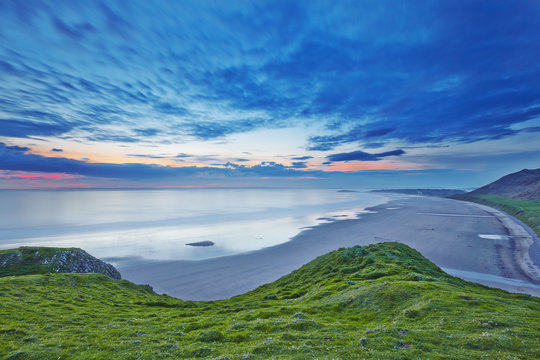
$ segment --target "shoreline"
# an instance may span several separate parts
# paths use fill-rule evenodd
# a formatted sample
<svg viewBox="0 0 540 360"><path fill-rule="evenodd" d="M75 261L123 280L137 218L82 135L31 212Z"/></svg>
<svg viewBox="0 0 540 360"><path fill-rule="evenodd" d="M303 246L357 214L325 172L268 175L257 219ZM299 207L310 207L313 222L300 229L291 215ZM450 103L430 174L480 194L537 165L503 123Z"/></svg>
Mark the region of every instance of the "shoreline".
<svg viewBox="0 0 540 360"><path fill-rule="evenodd" d="M489 234L506 235L507 231L503 223L494 214L465 202L449 199L415 196L396 195L390 197L389 202L366 209L376 212L362 215L357 219L339 220L302 230L288 242L246 253L201 260L154 261L139 259L114 259L115 264L126 280L152 285L156 292L163 293L186 300L214 300L227 298L244 293L266 283L274 281L319 256L342 247L370 244L383 241L395 241L407 244L419 251L438 266L468 274L481 274L474 279L466 276L462 278L516 292L523 292L540 297L540 288L524 275L514 256L509 257L513 252L513 242L506 240L494 240L482 235ZM496 279L513 279L518 281L505 283ZM483 274L491 281L479 281Z"/></svg>
<svg viewBox="0 0 540 360"><path fill-rule="evenodd" d="M540 284L540 267L536 265L531 257L531 253L535 241L538 242L538 238L532 235L533 231L520 221L501 210L480 204L471 203L489 213L494 214L508 231L511 239L514 243L515 250L513 256L514 260L521 270L523 274L529 278L534 284Z"/></svg>
<svg viewBox="0 0 540 360"><path fill-rule="evenodd" d="M313 227L319 224L345 218L353 218L365 208L388 202L388 196L368 193L337 195L335 190L311 189L294 192L276 189L262 192L239 191L210 194L194 191L180 196L163 198L151 193L147 194L145 199L137 199L122 193L114 216L104 216L101 207L114 200L101 198L89 209L82 210L73 215L59 216L55 215L45 221L34 212L27 215L38 220L23 222L5 220L0 229L0 248L8 249L23 246L76 247L82 248L101 258L108 257L126 258L132 256L139 256L160 261L195 260L231 255L260 249L288 241L304 227ZM185 244L206 242L214 242L211 250ZM83 200L87 198L68 196L67 201ZM144 211L136 211L147 202L150 206ZM164 200L166 205L163 210L157 205ZM42 199L31 197L30 200L43 203ZM139 206L127 207L128 202ZM104 212L110 215L110 210Z"/></svg>

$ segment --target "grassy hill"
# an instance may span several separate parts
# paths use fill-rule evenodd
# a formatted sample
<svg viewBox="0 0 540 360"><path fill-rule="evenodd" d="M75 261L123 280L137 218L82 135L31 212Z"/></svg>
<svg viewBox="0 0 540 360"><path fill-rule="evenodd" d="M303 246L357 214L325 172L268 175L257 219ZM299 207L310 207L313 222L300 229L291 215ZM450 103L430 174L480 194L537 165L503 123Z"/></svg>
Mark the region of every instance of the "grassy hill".
<svg viewBox="0 0 540 360"><path fill-rule="evenodd" d="M470 283L448 275L411 248L398 243L383 243L364 247L341 249L320 257L277 281L231 299L208 302L185 301L154 293L151 288L96 274L55 274L0 277L0 359L161 359L184 358L225 359L490 359L540 359L540 299L527 295L515 294Z"/></svg>
<svg viewBox="0 0 540 360"><path fill-rule="evenodd" d="M507 175L490 184L484 186L469 193L472 195L494 195L516 200L533 200L540 201L540 169L523 169L521 171Z"/></svg>

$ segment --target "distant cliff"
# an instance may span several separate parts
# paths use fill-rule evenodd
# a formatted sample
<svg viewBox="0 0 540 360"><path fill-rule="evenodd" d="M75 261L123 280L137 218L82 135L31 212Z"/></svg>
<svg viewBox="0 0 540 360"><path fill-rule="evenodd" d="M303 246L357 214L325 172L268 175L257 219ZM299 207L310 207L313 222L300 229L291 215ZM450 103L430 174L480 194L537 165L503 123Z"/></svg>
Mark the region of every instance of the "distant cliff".
<svg viewBox="0 0 540 360"><path fill-rule="evenodd" d="M113 266L98 259L92 256L83 250L76 248L23 247L20 248L0 251L0 276L22 275L56 273L97 273L105 275L115 279L120 279L121 275Z"/></svg>
<svg viewBox="0 0 540 360"><path fill-rule="evenodd" d="M525 169L518 172L507 175L489 184L467 194L476 195L497 195L518 200L540 200L540 169L528 170L530 169Z"/></svg>

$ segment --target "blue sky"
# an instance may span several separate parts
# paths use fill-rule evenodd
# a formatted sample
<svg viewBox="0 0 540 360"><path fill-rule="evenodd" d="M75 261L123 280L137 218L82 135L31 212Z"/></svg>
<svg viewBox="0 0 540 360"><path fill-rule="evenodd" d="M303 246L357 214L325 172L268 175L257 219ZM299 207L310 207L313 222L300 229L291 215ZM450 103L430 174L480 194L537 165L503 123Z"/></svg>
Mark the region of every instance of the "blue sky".
<svg viewBox="0 0 540 360"><path fill-rule="evenodd" d="M181 1L1 1L0 11L0 188L74 187L267 186L346 187L472 187L485 184L509 172L540 167L540 1L424 1L402 2L380 1Z"/></svg>

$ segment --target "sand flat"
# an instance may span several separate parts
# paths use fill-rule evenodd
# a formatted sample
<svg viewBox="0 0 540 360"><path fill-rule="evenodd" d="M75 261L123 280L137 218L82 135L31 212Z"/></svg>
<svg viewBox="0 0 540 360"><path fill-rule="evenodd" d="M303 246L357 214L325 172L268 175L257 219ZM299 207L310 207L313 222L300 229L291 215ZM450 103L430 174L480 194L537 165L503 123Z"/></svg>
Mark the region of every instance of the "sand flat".
<svg viewBox="0 0 540 360"><path fill-rule="evenodd" d="M540 288L526 284L540 284L540 279L524 272L520 259L527 252L523 245L539 241L531 236L527 241L521 240L517 247L513 240L503 242L480 238L477 234L498 234L512 236L517 231L522 236L528 232L501 211L494 211L465 202L441 198L399 195L395 194L389 203L372 208L374 213L362 214L361 218L352 220L337 220L302 231L288 242L248 253L196 261L147 261L139 259L115 259L115 264L124 278L140 284L150 284L158 292L188 300L212 300L226 298L246 292L266 283L271 282L303 265L318 256L339 248L388 241L402 242L416 249L440 267L452 269L461 274L463 278L512 291L529 293L540 297ZM433 216L428 214L458 214L464 216ZM496 281L503 278L518 280L514 286L512 281ZM475 273L474 279L465 275ZM493 275L482 277L477 274Z"/></svg>

